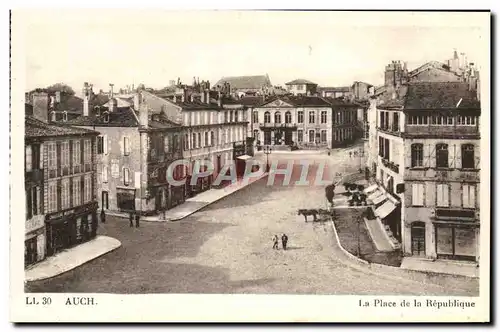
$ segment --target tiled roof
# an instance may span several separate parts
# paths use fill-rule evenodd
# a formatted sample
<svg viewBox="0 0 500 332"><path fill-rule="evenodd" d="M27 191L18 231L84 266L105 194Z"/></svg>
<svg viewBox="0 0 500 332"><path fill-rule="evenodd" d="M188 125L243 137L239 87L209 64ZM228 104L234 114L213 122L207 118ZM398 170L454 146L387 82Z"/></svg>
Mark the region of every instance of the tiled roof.
<svg viewBox="0 0 500 332"><path fill-rule="evenodd" d="M348 86L345 86L341 87L317 87L318 91L322 91L339 92L350 92L350 87Z"/></svg>
<svg viewBox="0 0 500 332"><path fill-rule="evenodd" d="M218 85L223 86L225 82L229 83L232 89L242 89L240 90L249 89L260 89L265 86L270 86L272 85L268 76L266 75L258 75L254 76L247 76L225 77L221 78L214 86L215 87Z"/></svg>
<svg viewBox="0 0 500 332"><path fill-rule="evenodd" d="M81 116L74 119L68 120L65 124L77 126L89 126L112 127L134 127L139 125L137 118L132 108L128 107L123 108L118 108L113 112L108 113L109 115L109 121L105 122L103 116L98 117L93 115L87 116ZM101 111L103 112L106 110L105 108Z"/></svg>
<svg viewBox="0 0 500 332"><path fill-rule="evenodd" d="M25 116L25 138L49 137L62 136L79 135L98 134L98 132L91 130L69 126L59 125L50 123L46 123L36 119L30 116Z"/></svg>
<svg viewBox="0 0 500 332"><path fill-rule="evenodd" d="M237 99L223 99L222 101L223 105L235 105L250 106L254 106L262 103L264 100L262 96L244 96L244 97Z"/></svg>
<svg viewBox="0 0 500 332"><path fill-rule="evenodd" d="M424 109L468 109L474 108L479 109L480 105L475 92L470 90L468 84L463 82L423 82L419 83L410 83L408 86L408 91L405 99L405 109L411 110Z"/></svg>
<svg viewBox="0 0 500 332"><path fill-rule="evenodd" d="M332 106L340 106L353 107L357 107L358 105L342 99L329 97L322 98L325 100Z"/></svg>
<svg viewBox="0 0 500 332"><path fill-rule="evenodd" d="M298 79L285 83L285 85L291 85L304 84L308 84L317 85L317 84L308 80L304 79Z"/></svg>

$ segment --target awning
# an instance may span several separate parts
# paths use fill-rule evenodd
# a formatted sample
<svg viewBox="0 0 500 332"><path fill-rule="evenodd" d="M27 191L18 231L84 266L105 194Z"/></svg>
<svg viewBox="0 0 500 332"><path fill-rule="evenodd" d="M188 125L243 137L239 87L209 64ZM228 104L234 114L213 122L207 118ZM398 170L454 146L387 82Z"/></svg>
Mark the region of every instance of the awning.
<svg viewBox="0 0 500 332"><path fill-rule="evenodd" d="M364 193L366 194L370 194L375 191L378 187L377 184L374 184L370 186L365 189L364 188Z"/></svg>
<svg viewBox="0 0 500 332"><path fill-rule="evenodd" d="M371 200L372 201L379 196L383 195L383 193L379 190L377 190L371 194L367 197L367 200Z"/></svg>
<svg viewBox="0 0 500 332"><path fill-rule="evenodd" d="M375 210L375 215L382 219L383 219L389 215L396 207L390 200L387 200L385 203Z"/></svg>
<svg viewBox="0 0 500 332"><path fill-rule="evenodd" d="M247 160L252 158L251 156L247 155L240 155L242 156L238 156L237 159L243 160Z"/></svg>
<svg viewBox="0 0 500 332"><path fill-rule="evenodd" d="M384 195L382 194L378 196L374 199L372 201L373 204L376 205L382 202L388 198Z"/></svg>

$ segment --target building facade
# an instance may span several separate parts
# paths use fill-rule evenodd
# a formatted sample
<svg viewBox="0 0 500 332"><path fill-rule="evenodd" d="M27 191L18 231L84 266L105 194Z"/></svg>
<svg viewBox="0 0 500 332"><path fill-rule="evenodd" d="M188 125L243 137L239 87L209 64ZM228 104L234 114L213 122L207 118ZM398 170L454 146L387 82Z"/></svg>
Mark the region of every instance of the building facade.
<svg viewBox="0 0 500 332"><path fill-rule="evenodd" d="M319 85L315 83L304 79L296 79L285 84L288 92L296 96L312 96L316 95L317 91L317 86Z"/></svg>
<svg viewBox="0 0 500 332"><path fill-rule="evenodd" d="M405 97L398 101L388 102L378 106L377 115L377 128L378 154L376 162L376 179L382 189L395 199L394 203L381 212L383 217L396 211L396 215L400 215L400 227L395 217L390 225L392 232L401 241L404 254L419 257L478 261L480 224L479 212L480 154L480 105L475 91L470 89L469 83L459 82L409 83Z"/></svg>
<svg viewBox="0 0 500 332"><path fill-rule="evenodd" d="M48 123L50 100L47 94L43 93L34 95L33 117L27 116L25 122L25 178L26 200L26 220L25 265L30 265L46 257L94 238L98 227L96 192L96 150L97 132L90 130L65 126L60 126Z"/></svg>

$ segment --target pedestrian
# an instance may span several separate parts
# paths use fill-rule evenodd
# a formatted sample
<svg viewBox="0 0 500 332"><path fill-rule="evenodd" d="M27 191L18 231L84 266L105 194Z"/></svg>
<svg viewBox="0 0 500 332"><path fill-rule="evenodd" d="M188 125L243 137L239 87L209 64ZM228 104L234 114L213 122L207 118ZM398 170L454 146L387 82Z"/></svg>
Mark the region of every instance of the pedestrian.
<svg viewBox="0 0 500 332"><path fill-rule="evenodd" d="M103 223L105 223L106 216L104 211L102 208L100 216L102 224Z"/></svg>
<svg viewBox="0 0 500 332"><path fill-rule="evenodd" d="M352 151L350 151L349 154L350 158L352 158Z"/></svg>
<svg viewBox="0 0 500 332"><path fill-rule="evenodd" d="M135 227L138 228L139 226L140 219L140 215L137 214L135 217L135 223L136 221Z"/></svg>
<svg viewBox="0 0 500 332"><path fill-rule="evenodd" d="M134 222L134 217L132 213L129 214L129 219L130 223L129 225L130 227L134 227L133 220Z"/></svg>
<svg viewBox="0 0 500 332"><path fill-rule="evenodd" d="M282 242L283 250L286 250L288 238L286 234L284 232L281 238Z"/></svg>
<svg viewBox="0 0 500 332"><path fill-rule="evenodd" d="M277 249L279 249L278 244L278 236L276 235L274 235L272 239L273 243L273 249L279 250Z"/></svg>

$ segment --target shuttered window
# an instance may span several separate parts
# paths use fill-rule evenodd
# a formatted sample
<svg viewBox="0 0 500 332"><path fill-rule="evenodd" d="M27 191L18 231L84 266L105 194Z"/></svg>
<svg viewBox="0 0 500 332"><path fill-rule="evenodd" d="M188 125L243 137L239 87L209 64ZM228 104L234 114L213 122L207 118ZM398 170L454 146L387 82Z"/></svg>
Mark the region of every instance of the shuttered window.
<svg viewBox="0 0 500 332"><path fill-rule="evenodd" d="M415 206L424 206L424 184L420 183L415 183L413 184L412 185L412 205Z"/></svg>

